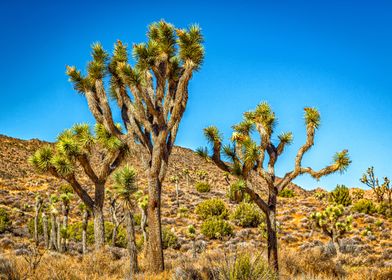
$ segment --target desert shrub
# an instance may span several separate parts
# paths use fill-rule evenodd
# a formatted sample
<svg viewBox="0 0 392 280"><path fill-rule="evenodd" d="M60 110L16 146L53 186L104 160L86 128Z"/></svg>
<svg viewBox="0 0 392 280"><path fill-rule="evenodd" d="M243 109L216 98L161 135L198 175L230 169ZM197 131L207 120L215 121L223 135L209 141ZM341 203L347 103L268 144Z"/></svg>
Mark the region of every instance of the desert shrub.
<svg viewBox="0 0 392 280"><path fill-rule="evenodd" d="M376 210L374 203L370 200L366 199L360 199L353 205L352 209L353 211L368 214L373 214Z"/></svg>
<svg viewBox="0 0 392 280"><path fill-rule="evenodd" d="M223 200L214 198L213 199L209 199L202 202L197 205L196 209L196 213L199 217L200 218L204 220L210 217L216 216L217 217L223 218L223 219L227 217L228 212L225 204Z"/></svg>
<svg viewBox="0 0 392 280"><path fill-rule="evenodd" d="M162 240L163 248L166 249L170 248L177 249L179 248L178 238L177 237L173 231L166 227L163 227L162 230Z"/></svg>
<svg viewBox="0 0 392 280"><path fill-rule="evenodd" d="M219 279L226 280L238 280L259 279L263 279L267 280L278 279L278 278L269 267L262 255L258 254L252 254L248 252L241 252L235 254L232 256L224 256L224 261L221 262L221 265L218 265L219 275Z"/></svg>
<svg viewBox="0 0 392 280"><path fill-rule="evenodd" d="M280 262L282 267L286 273L292 276L302 276L306 275L328 277L332 279L340 279L344 277L346 273L343 269L339 263L335 263L332 258L328 254L324 254L320 248L314 248L301 253L301 257L298 257L298 252L292 251L281 254Z"/></svg>
<svg viewBox="0 0 392 280"><path fill-rule="evenodd" d="M322 200L326 199L328 196L328 192L322 190L318 190L314 192L314 197L319 200L321 201Z"/></svg>
<svg viewBox="0 0 392 280"><path fill-rule="evenodd" d="M281 197L287 198L291 198L295 196L295 192L291 189L286 188L284 189L283 190L279 192L278 196Z"/></svg>
<svg viewBox="0 0 392 280"><path fill-rule="evenodd" d="M229 236L233 234L233 229L231 225L226 221L220 218L216 217L212 217L204 221L201 227L201 233L205 236L210 239L219 239L225 236Z"/></svg>
<svg viewBox="0 0 392 280"><path fill-rule="evenodd" d="M252 201L251 200L251 199L248 193L247 193L243 190L244 184L244 182L240 180L239 180L230 185L230 186L227 192L227 196L231 202L239 203L243 201L248 202Z"/></svg>
<svg viewBox="0 0 392 280"><path fill-rule="evenodd" d="M379 214L389 218L392 217L392 206L385 202L380 202L382 203L377 204L375 211Z"/></svg>
<svg viewBox="0 0 392 280"><path fill-rule="evenodd" d="M15 266L12 262L5 258L1 256L0 257L0 279L9 280L17 280L22 279L19 274Z"/></svg>
<svg viewBox="0 0 392 280"><path fill-rule="evenodd" d="M210 192L211 188L209 184L206 182L197 182L195 186L196 190L201 193L205 193Z"/></svg>
<svg viewBox="0 0 392 280"><path fill-rule="evenodd" d="M76 222L68 225L68 236L70 240L77 242L81 242L82 238L82 222ZM125 248L127 244L127 235L125 229L120 225L117 232L116 246L120 247ZM105 241L110 243L112 239L113 233L114 224L109 222L105 222ZM91 245L94 243L94 225L92 221L89 221L87 228L87 243Z"/></svg>
<svg viewBox="0 0 392 280"><path fill-rule="evenodd" d="M183 206L181 206L178 210L178 216L181 217L188 217L189 209L187 207Z"/></svg>
<svg viewBox="0 0 392 280"><path fill-rule="evenodd" d="M242 227L257 227L264 219L264 218L262 214L258 208L252 203L249 203L243 202L238 205L230 216L231 220L236 224Z"/></svg>
<svg viewBox="0 0 392 280"><path fill-rule="evenodd" d="M137 213L133 215L135 225L138 226L142 225L141 224L141 213Z"/></svg>
<svg viewBox="0 0 392 280"><path fill-rule="evenodd" d="M34 233L34 218L31 218L28 222L27 226L28 228L29 233L30 233L32 237ZM42 215L39 215L38 220L38 233L39 235L43 235L43 224ZM48 232L50 232L51 228L51 221L49 217L48 219Z"/></svg>
<svg viewBox="0 0 392 280"><path fill-rule="evenodd" d="M4 208L0 208L0 233L3 233L10 229L11 225L11 220L10 220L8 212Z"/></svg>
<svg viewBox="0 0 392 280"><path fill-rule="evenodd" d="M349 190L346 186L342 185L337 185L337 187L330 193L329 197L329 201L332 203L340 205L347 206L351 204L352 202Z"/></svg>
<svg viewBox="0 0 392 280"><path fill-rule="evenodd" d="M364 190L360 189L355 189L352 191L352 195L351 195L354 201L355 200L357 201L363 199L364 197L364 192L365 194Z"/></svg>

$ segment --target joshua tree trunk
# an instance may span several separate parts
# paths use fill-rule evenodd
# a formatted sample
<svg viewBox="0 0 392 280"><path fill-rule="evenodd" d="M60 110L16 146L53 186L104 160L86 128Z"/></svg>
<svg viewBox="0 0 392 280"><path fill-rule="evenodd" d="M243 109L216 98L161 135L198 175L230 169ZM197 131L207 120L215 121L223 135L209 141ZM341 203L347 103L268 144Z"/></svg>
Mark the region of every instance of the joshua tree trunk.
<svg viewBox="0 0 392 280"><path fill-rule="evenodd" d="M104 232L105 234L104 226L104 222L103 209L97 206L95 206L93 210L94 220L94 236L96 249L98 249L104 246L105 239Z"/></svg>
<svg viewBox="0 0 392 280"><path fill-rule="evenodd" d="M148 237L147 234L147 214L146 209L142 208L141 209L141 231L142 229L144 243L147 244ZM146 247L145 245L144 247ZM144 251L146 251L145 249Z"/></svg>
<svg viewBox="0 0 392 280"><path fill-rule="evenodd" d="M150 176L149 183L149 198L147 210L148 229L149 231L148 240L147 245L148 243L148 257L150 266L150 270L155 272L159 272L164 270L164 263L162 242L161 223L161 213L160 209L161 205L161 182L158 177L158 173L157 175Z"/></svg>
<svg viewBox="0 0 392 280"><path fill-rule="evenodd" d="M48 220L45 212L43 212L42 215L43 232L45 247L47 249L49 249L49 245L48 228Z"/></svg>
<svg viewBox="0 0 392 280"><path fill-rule="evenodd" d="M177 181L175 186L176 188L176 199L177 207L179 208L180 207L179 196L179 186Z"/></svg>
<svg viewBox="0 0 392 280"><path fill-rule="evenodd" d="M57 250L56 232L56 221L55 216L52 212L51 214L51 229L50 236L49 249L52 250Z"/></svg>
<svg viewBox="0 0 392 280"><path fill-rule="evenodd" d="M134 220L132 212L128 210L126 214L125 212L125 217L126 227L128 238L128 244L127 246L130 258L130 278L128 279L135 279L135 276L138 272L138 267L137 250L135 237Z"/></svg>
<svg viewBox="0 0 392 280"><path fill-rule="evenodd" d="M83 214L82 231L82 253L85 254L87 253L87 231L89 215L88 209L85 209L84 213Z"/></svg>
<svg viewBox="0 0 392 280"><path fill-rule="evenodd" d="M269 199L269 208L266 214L267 218L268 245L268 260L270 267L272 267L275 271L279 271L278 260L277 232L276 221L276 211L277 193L277 189L275 188L270 192Z"/></svg>
<svg viewBox="0 0 392 280"><path fill-rule="evenodd" d="M62 206L63 218L63 224L62 226L65 231L66 233L68 229L68 220L69 210L67 206L65 205ZM62 236L62 250L65 251L67 250L67 237L66 234L63 238Z"/></svg>
<svg viewBox="0 0 392 280"><path fill-rule="evenodd" d="M34 227L34 240L37 246L39 243L38 227L39 219L39 214L42 204L40 201L37 201L35 207Z"/></svg>
<svg viewBox="0 0 392 280"><path fill-rule="evenodd" d="M56 221L57 235L57 250L60 252L62 252L61 234L61 224L60 217L56 217Z"/></svg>

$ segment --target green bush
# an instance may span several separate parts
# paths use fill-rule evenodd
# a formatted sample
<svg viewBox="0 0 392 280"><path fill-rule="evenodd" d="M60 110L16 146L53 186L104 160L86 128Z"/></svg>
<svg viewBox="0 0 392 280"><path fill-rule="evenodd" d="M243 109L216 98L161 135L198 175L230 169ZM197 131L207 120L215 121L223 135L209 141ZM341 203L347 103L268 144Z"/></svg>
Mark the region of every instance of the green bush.
<svg viewBox="0 0 392 280"><path fill-rule="evenodd" d="M211 188L209 184L206 182L197 182L195 186L196 190L201 193L205 193L210 192Z"/></svg>
<svg viewBox="0 0 392 280"><path fill-rule="evenodd" d="M163 227L162 230L162 239L163 249L172 248L174 249L178 249L179 248L179 244L178 239L174 232L173 232L169 229L167 227Z"/></svg>
<svg viewBox="0 0 392 280"><path fill-rule="evenodd" d="M252 254L248 252L241 252L229 257L225 257L225 261L222 261L218 268L220 276L220 279L239 280L258 279L273 280L278 279L266 262L261 254L257 255Z"/></svg>
<svg viewBox="0 0 392 280"><path fill-rule="evenodd" d="M373 214L376 210L374 203L370 200L366 199L360 199L353 205L352 209L353 211L368 214Z"/></svg>
<svg viewBox="0 0 392 280"><path fill-rule="evenodd" d="M70 240L77 242L81 242L82 238L82 222L76 222L68 225L68 235ZM120 247L125 248L127 244L127 234L125 229L120 225L117 232L116 246ZM114 224L109 222L105 222L105 242L111 244L112 240ZM94 225L92 221L89 221L87 228L87 243L90 245L94 243Z"/></svg>
<svg viewBox="0 0 392 280"><path fill-rule="evenodd" d="M278 196L281 197L287 198L291 198L295 196L295 192L291 189L286 188L284 189L283 190L279 192Z"/></svg>
<svg viewBox="0 0 392 280"><path fill-rule="evenodd" d="M252 203L241 202L236 208L230 217L233 222L238 225L242 227L257 227L264 219L264 218L262 214L258 208Z"/></svg>
<svg viewBox="0 0 392 280"><path fill-rule="evenodd" d="M392 206L385 202L380 202L382 203L377 204L376 209L375 211L379 214L384 216L388 218L392 217Z"/></svg>
<svg viewBox="0 0 392 280"><path fill-rule="evenodd" d="M227 192L227 196L231 202L239 203L245 201L245 202L249 202L252 200L251 199L248 193L247 193L243 190L244 184L244 182L240 180L237 181L230 185L229 189Z"/></svg>
<svg viewBox="0 0 392 280"><path fill-rule="evenodd" d="M314 192L314 197L319 200L321 201L322 200L326 199L328 196L328 192L322 190L318 190Z"/></svg>
<svg viewBox="0 0 392 280"><path fill-rule="evenodd" d="M329 198L330 202L339 205L347 206L350 205L352 202L351 197L349 191L349 190L346 186L342 185L337 185L337 187L330 193Z"/></svg>
<svg viewBox="0 0 392 280"><path fill-rule="evenodd" d="M0 233L3 233L10 229L11 225L11 220L10 220L8 212L4 208L0 208Z"/></svg>
<svg viewBox="0 0 392 280"><path fill-rule="evenodd" d="M365 194L364 190L360 189L354 189L352 192L352 196L353 200L357 200L356 201L360 200L364 198L364 192Z"/></svg>
<svg viewBox="0 0 392 280"><path fill-rule="evenodd" d="M231 225L226 221L220 218L216 217L212 217L204 221L201 227L201 233L206 237L210 239L219 239L224 237L225 236L229 236L233 234L233 229Z"/></svg>
<svg viewBox="0 0 392 280"><path fill-rule="evenodd" d="M206 220L206 219L214 216L225 219L227 216L228 212L225 204L222 199L218 199L212 198L214 199L209 199L202 202L197 205L196 209L196 213L201 219Z"/></svg>

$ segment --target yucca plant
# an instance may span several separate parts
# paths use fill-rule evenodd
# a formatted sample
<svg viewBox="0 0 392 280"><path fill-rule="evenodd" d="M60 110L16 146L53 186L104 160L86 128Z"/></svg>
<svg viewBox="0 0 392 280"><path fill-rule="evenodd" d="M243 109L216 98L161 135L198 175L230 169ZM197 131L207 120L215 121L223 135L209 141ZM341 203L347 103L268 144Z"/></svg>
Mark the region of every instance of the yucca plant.
<svg viewBox="0 0 392 280"><path fill-rule="evenodd" d="M270 266L277 272L279 268L278 263L278 253L276 215L277 197L279 192L283 191L294 179L303 174L308 174L317 180L324 176L337 172L344 172L351 162L346 149L334 155L332 164L320 170L315 170L310 167L302 167L303 156L314 144L314 135L320 124L320 115L316 108L304 108L307 140L298 151L294 163L294 169L288 172L278 181L275 175L275 165L287 146L293 142L293 134L289 132L278 135L278 144L273 143L272 138L276 123L276 117L269 104L262 102L253 111L245 112L243 121L233 127L234 131L231 138L231 143L227 145L222 144L222 136L216 127L211 126L204 129L204 133L211 146L212 153L208 155L208 149L201 149L203 157L212 160L220 169L231 174L244 182L242 190L248 194L253 202L265 213L266 217L268 240L268 257ZM264 188L255 181L255 177L261 178L267 185L267 194L268 200L263 199L260 193ZM258 134L259 140L253 140L254 131ZM222 153L226 156L227 161L222 160ZM268 154L268 161L265 159Z"/></svg>
<svg viewBox="0 0 392 280"><path fill-rule="evenodd" d="M103 246L104 242L104 219L103 212L105 192L105 185L108 178L115 168L124 158L127 152L127 147L123 145L119 138L108 131L103 124L98 123L95 127L94 134L88 124L76 124L70 129L66 130L59 135L55 144L45 146L37 150L29 159L30 164L38 171L43 173L47 173L64 180L68 182L72 189L92 212L94 216L94 234L95 244L97 248ZM95 188L95 196L91 197L84 185L76 174L77 166L81 166L83 172L89 179ZM101 159L99 164L94 164L92 158L98 157ZM121 127L115 126L119 129Z"/></svg>
<svg viewBox="0 0 392 280"><path fill-rule="evenodd" d="M347 206L351 204L352 202L351 196L349 190L346 186L342 185L337 185L335 189L329 194L329 201L332 203L339 205Z"/></svg>
<svg viewBox="0 0 392 280"><path fill-rule="evenodd" d="M351 231L351 225L353 220L352 216L345 216L344 206L341 204L337 205L331 205L327 207L327 208L320 212L315 212L310 215L310 219L313 221L315 226L320 229L326 235L331 238L331 240L334 245L337 252L339 252L339 244L338 239L342 237L345 234Z"/></svg>
<svg viewBox="0 0 392 280"><path fill-rule="evenodd" d="M162 20L149 25L147 35L147 43L133 44L132 52L135 63L129 62L128 47L120 41L116 41L112 55L108 54L99 43L93 44L92 49L92 60L88 63L86 75L73 66L67 66L67 74L74 85L74 89L86 98L90 111L102 130L97 131L97 135L104 139L107 147L113 150L125 146L140 153L147 169L148 183L148 197L150 201L147 208L149 229L148 250L149 254L148 261L150 270L158 272L164 269L160 215L162 182L164 181L169 160L176 138L180 122L185 111L188 99L188 86L194 72L200 69L204 58L203 37L199 26L193 25L186 29L179 29ZM121 130L114 122L109 96L115 101L120 109L123 127ZM70 170L68 162L63 160L58 162L58 167L65 171ZM113 158L109 165L109 172L119 165L120 159ZM105 87L105 80L110 80L109 87ZM71 153L78 153L78 149L72 149ZM102 200L100 195L98 201Z"/></svg>
<svg viewBox="0 0 392 280"><path fill-rule="evenodd" d="M135 194L138 190L136 183L136 173L135 169L127 165L122 168L117 170L113 175L115 183L114 188L119 198L123 203L123 208L125 219L126 228L128 237L128 250L130 257L130 279L134 279L136 273L138 273L137 246L136 247L135 228L134 216L135 208Z"/></svg>

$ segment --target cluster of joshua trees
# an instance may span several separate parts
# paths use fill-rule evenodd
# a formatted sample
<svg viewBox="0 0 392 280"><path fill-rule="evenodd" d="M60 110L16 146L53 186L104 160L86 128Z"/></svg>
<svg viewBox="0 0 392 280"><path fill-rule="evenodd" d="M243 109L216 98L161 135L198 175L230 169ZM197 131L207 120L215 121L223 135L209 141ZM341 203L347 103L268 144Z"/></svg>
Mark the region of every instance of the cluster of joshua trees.
<svg viewBox="0 0 392 280"><path fill-rule="evenodd" d="M82 201L85 208L83 216L86 221L91 211L94 221L94 239L97 250L104 245L104 201L109 178L114 178L114 193L109 195L110 213L117 228L123 218L126 225L131 274L137 273L138 269L133 213L138 206L142 211L142 225L149 270L156 273L164 270L161 221L161 198L162 186L181 120L188 102L188 86L194 72L200 70L204 57L203 38L200 27L194 25L186 29L178 29L163 20L149 26L146 43L136 44L132 47L135 63L130 65L127 46L120 41L115 42L113 55L108 54L98 42L92 46L92 58L84 74L73 66L68 66L66 72L76 91L85 97L89 108L96 121L94 129L86 124L78 124L60 134L56 143L41 148L28 160L38 171L52 175L68 183L72 190ZM315 108L305 108L306 141L296 155L293 168L280 179L275 176L275 165L286 147L291 143L293 138L290 132L279 135L277 144L272 140L276 121L275 114L267 103L261 103L252 111L244 113L244 119L235 126L229 145L222 145L222 137L217 128L212 126L205 129L205 134L212 147L211 153L206 149L200 149L199 154L209 159L225 172L227 179L229 174L243 181L243 189L266 215L268 239L268 255L270 264L278 273L278 260L276 220L277 194L286 187L297 177L306 173L317 179L332 173L346 170L350 162L347 150L337 153L332 164L320 170L302 166L302 157L314 144L315 133L320 123L320 115ZM61 227L67 227L67 205L60 194L60 198L50 197L49 206L56 205L58 198L62 201L63 224L57 221L56 206L49 211L52 227L48 246L66 247L66 237L61 244ZM138 190L135 181L135 170L128 166L122 167L130 156L137 156L143 163L148 183L146 190ZM113 99L118 105L122 123L115 122L109 98ZM178 204L178 177L173 177L169 180L175 184ZM263 182L268 186L267 193L262 193L264 189L259 182ZM42 205L42 199L37 198L37 212ZM189 170L184 170L183 174L189 181ZM123 217L116 216L121 206ZM258 133L258 139L253 139L254 132ZM227 161L223 161L221 153L225 154ZM89 181L82 181L80 174Z"/></svg>

